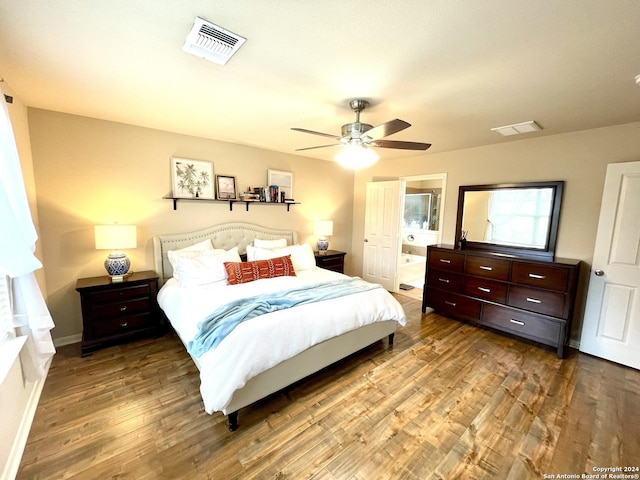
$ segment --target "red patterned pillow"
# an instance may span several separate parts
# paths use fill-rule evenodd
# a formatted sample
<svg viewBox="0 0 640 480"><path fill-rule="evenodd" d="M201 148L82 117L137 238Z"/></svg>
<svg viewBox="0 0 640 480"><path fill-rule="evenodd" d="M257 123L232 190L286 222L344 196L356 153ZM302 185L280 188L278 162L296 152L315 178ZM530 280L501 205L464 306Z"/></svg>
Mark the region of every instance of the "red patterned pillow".
<svg viewBox="0 0 640 480"><path fill-rule="evenodd" d="M225 262L224 266L227 273L227 284L238 284L251 282L259 279L279 277L280 276L296 276L290 257L290 255L266 260L260 260L245 262Z"/></svg>

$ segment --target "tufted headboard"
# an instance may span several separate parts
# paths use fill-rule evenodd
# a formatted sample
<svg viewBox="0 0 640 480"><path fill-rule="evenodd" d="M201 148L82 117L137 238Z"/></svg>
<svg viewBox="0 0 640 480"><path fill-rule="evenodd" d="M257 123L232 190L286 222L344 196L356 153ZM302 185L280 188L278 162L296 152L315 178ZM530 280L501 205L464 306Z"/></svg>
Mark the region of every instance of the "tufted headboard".
<svg viewBox="0 0 640 480"><path fill-rule="evenodd" d="M229 249L237 246L241 255L246 254L246 246L252 243L255 238L269 240L282 238L286 239L289 246L297 243L297 233L292 230L279 230L247 223L227 223L209 227L201 230L185 233L161 235L153 237L154 259L154 265L161 285L173 275L172 268L168 258L167 252L184 248L210 238L214 248Z"/></svg>

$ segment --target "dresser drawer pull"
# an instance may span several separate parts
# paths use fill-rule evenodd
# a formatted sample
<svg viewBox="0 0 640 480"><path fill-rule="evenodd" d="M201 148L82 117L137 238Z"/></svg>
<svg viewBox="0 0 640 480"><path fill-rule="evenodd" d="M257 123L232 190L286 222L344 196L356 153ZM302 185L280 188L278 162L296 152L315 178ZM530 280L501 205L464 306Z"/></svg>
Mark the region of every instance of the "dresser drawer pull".
<svg viewBox="0 0 640 480"><path fill-rule="evenodd" d="M491 289L490 288L482 287L477 287L478 289L479 290L486 293L490 293L491 291Z"/></svg>
<svg viewBox="0 0 640 480"><path fill-rule="evenodd" d="M446 284L450 283L450 280L449 279L439 278L438 279L439 281L444 283L448 283Z"/></svg>
<svg viewBox="0 0 640 480"><path fill-rule="evenodd" d="M455 302L445 301L445 304L455 307L456 307L456 303Z"/></svg>
<svg viewBox="0 0 640 480"><path fill-rule="evenodd" d="M510 322L518 325L523 326L525 325L525 322L519 321L520 320L510 319Z"/></svg>
<svg viewBox="0 0 640 480"><path fill-rule="evenodd" d="M537 274L529 273L529 277L531 278L538 279L545 279L545 277L546 276Z"/></svg>
<svg viewBox="0 0 640 480"><path fill-rule="evenodd" d="M493 269L492 267L488 266L480 265L479 268L483 270L490 271L494 270Z"/></svg>
<svg viewBox="0 0 640 480"><path fill-rule="evenodd" d="M531 303L542 304L543 302L541 300L533 298L528 297L527 296L526 301Z"/></svg>
<svg viewBox="0 0 640 480"><path fill-rule="evenodd" d="M450 264L451 262L451 260L447 259L439 259L440 262Z"/></svg>
<svg viewBox="0 0 640 480"><path fill-rule="evenodd" d="M119 326L123 327L123 328L128 326L128 322L123 322L119 324L121 325Z"/></svg>
<svg viewBox="0 0 640 480"><path fill-rule="evenodd" d="M125 312L127 310L127 306L125 305L126 306L122 306L119 308L120 312Z"/></svg>

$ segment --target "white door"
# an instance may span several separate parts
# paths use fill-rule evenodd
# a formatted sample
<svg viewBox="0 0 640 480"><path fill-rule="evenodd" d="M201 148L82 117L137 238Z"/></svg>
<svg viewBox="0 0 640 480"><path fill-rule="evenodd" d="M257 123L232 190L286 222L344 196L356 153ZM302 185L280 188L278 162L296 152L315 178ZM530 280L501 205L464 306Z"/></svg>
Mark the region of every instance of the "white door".
<svg viewBox="0 0 640 480"><path fill-rule="evenodd" d="M590 278L580 346L581 351L635 368L640 370L640 162L608 164L594 253L593 266Z"/></svg>
<svg viewBox="0 0 640 480"><path fill-rule="evenodd" d="M397 268L401 245L400 243L401 193L404 189L403 181L372 182L367 184L365 220L364 225L363 280L380 284L389 291L398 292L398 285Z"/></svg>

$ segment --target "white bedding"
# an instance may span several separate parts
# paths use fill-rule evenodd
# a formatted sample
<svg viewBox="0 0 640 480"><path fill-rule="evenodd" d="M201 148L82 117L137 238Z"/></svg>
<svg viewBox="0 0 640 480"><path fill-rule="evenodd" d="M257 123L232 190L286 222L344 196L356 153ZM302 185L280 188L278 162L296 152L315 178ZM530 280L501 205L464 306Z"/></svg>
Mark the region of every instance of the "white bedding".
<svg viewBox="0 0 640 480"><path fill-rule="evenodd" d="M271 313L239 324L217 347L194 360L200 371L201 383L200 388L206 412L211 413L223 410L229 403L237 389L242 388L249 379L316 344L368 324L384 320L394 320L405 326L405 316L402 308L389 292L381 288L356 294L304 305ZM166 314L185 346L196 335L198 323L214 309L228 301L289 288L302 283L311 284L345 276L325 269L315 268L298 272L296 277L280 277L236 285L227 285L223 282L182 289L174 278L169 279L161 289L158 295L159 304Z"/></svg>

